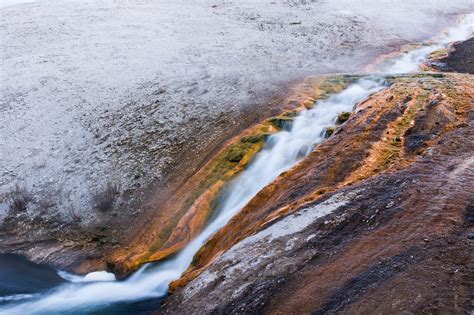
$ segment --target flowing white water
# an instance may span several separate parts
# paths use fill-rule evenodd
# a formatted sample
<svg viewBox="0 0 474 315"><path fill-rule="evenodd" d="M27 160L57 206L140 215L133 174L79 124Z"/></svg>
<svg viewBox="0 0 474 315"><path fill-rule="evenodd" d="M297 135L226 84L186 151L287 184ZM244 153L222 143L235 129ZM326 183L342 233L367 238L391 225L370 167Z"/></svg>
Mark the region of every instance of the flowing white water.
<svg viewBox="0 0 474 315"><path fill-rule="evenodd" d="M322 141L325 128L333 125L339 113L352 110L357 103L383 88L382 79L367 77L350 86L340 93L332 96L326 100L318 101L313 109L304 111L297 117L289 130L285 130L271 136L263 150L258 154L246 170L232 182L220 206L216 211L217 217L174 258L154 268L145 266L127 280L84 283L71 283L61 286L50 292L13 306L7 306L0 311L7 314L47 314L71 312L88 312L117 302L132 301L163 296L167 294L168 286L171 281L178 279L191 263L194 255L209 238L220 229L236 214L262 189L283 172L292 167ZM405 73L417 71L419 66L431 52L443 47L451 41L465 39L474 33L474 13L465 18L459 26L446 34L434 44L404 54L389 67L381 71L385 73Z"/></svg>
<svg viewBox="0 0 474 315"><path fill-rule="evenodd" d="M409 51L396 58L392 64L381 68L379 72L387 74L399 74L417 72L421 64L427 61L429 55L433 52L446 47L453 42L465 40L471 37L474 32L474 13L465 16L456 27L449 30L429 43L423 45L423 47Z"/></svg>
<svg viewBox="0 0 474 315"><path fill-rule="evenodd" d="M324 139L325 128L333 125L339 113L352 110L355 104L363 100L371 94L383 88L382 84L377 79L362 79L340 93L332 96L326 100L318 102L314 108L303 112L296 118L290 130L278 132L270 137L264 149L258 153L254 160L246 170L232 182L225 197L217 211L218 215L209 225L174 258L151 271L143 268L126 281L97 282L88 284L73 283L62 286L50 294L42 297L40 299L15 306L5 311L16 314L47 313L60 313L68 310L83 311L88 311L119 301L128 301L163 296L167 293L169 283L179 278L192 262L193 257L209 237L219 230L263 188L270 183L280 174L290 168L311 151L313 147ZM77 282L84 279L61 273L62 276Z"/></svg>

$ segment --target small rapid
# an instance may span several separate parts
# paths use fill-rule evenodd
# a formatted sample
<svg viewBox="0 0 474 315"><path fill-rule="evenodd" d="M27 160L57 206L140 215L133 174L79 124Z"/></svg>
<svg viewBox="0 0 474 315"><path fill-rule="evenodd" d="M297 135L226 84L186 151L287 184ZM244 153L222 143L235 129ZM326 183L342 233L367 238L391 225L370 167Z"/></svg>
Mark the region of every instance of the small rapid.
<svg viewBox="0 0 474 315"><path fill-rule="evenodd" d="M98 274L101 281L93 281L94 277L89 277L92 281L71 275L66 274L62 275L71 281L45 293L30 296L19 303L7 305L0 309L1 314L68 314L94 312L115 303L163 297L167 294L169 283L179 278L192 262L194 256L210 237L222 228L262 189L273 181L283 172L293 167L323 141L326 128L334 125L338 115L342 112L350 112L360 102L384 88L383 75L363 77L339 93L331 96L327 99L318 101L312 109L302 111L294 120L291 126L269 137L265 146L255 157L248 167L229 184L215 213L215 218L205 227L201 233L173 258L155 265L146 265L126 280L122 281L113 280L113 276ZM444 47L450 42L465 39L474 33L474 13L464 18L457 28L451 30L433 44L429 44L404 54L380 70L380 74L415 73L431 52Z"/></svg>

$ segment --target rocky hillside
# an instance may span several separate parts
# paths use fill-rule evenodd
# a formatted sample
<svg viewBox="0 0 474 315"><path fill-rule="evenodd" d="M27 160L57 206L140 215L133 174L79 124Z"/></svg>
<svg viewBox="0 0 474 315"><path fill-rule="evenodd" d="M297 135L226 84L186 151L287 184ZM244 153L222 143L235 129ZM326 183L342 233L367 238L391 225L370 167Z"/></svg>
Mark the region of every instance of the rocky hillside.
<svg viewBox="0 0 474 315"><path fill-rule="evenodd" d="M463 314L473 309L472 296L474 288L474 254L472 250L474 235L474 128L474 78L471 74L449 73L423 73L414 75L394 76L387 78L389 87L356 106L353 113L341 116L338 125L328 132L331 136L298 165L286 172L264 189L223 229L213 236L195 257L193 264L181 279L172 284L173 291L160 313L310 313L327 314L341 312L352 314L375 313L440 313ZM451 71L470 72L469 64L463 56L473 56L472 41L457 45L443 61Z"/></svg>

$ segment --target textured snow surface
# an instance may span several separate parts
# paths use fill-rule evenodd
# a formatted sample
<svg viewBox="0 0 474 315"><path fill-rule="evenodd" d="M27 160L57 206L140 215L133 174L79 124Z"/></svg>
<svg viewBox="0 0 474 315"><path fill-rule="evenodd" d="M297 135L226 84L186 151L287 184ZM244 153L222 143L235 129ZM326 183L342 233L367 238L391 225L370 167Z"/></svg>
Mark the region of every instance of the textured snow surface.
<svg viewBox="0 0 474 315"><path fill-rule="evenodd" d="M12 6L21 4L32 3L36 1L34 0L0 0L0 8L3 7Z"/></svg>
<svg viewBox="0 0 474 315"><path fill-rule="evenodd" d="M378 53L389 50L389 45L428 38L452 22L455 14L474 10L473 2L464 0L441 1L345 0L336 1L282 0L245 1L200 0L192 1L139 0L67 1L42 0L34 2L3 0L0 10L0 213L8 208L5 196L17 182L33 192L38 203L43 199L63 210L72 206L83 213L91 211L91 193L109 181L119 182L124 189L133 187L136 168L144 169L142 181L158 179L179 154L193 154L169 150L170 144L189 141L198 146L212 142L216 130L211 123L224 114L236 119L255 106L266 106L262 99L280 91L283 84L314 73L359 71Z"/></svg>

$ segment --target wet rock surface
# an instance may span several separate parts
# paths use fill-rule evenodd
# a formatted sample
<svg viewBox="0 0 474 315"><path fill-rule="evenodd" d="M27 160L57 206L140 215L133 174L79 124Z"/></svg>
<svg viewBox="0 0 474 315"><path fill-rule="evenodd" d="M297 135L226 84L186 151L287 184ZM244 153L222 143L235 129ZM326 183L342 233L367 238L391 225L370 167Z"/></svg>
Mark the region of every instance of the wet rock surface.
<svg viewBox="0 0 474 315"><path fill-rule="evenodd" d="M473 102L474 82L472 76L455 74L423 74L390 79L392 86L359 105L346 123L337 128L330 138L293 169L283 174L254 198L224 229L219 232L201 249L184 278L172 285L174 291L164 304L163 313L306 313L330 314L343 312L351 314L372 313L466 313L472 309L471 298L474 281L472 272L474 257L471 238L474 226L471 218L473 209L474 153Z"/></svg>

